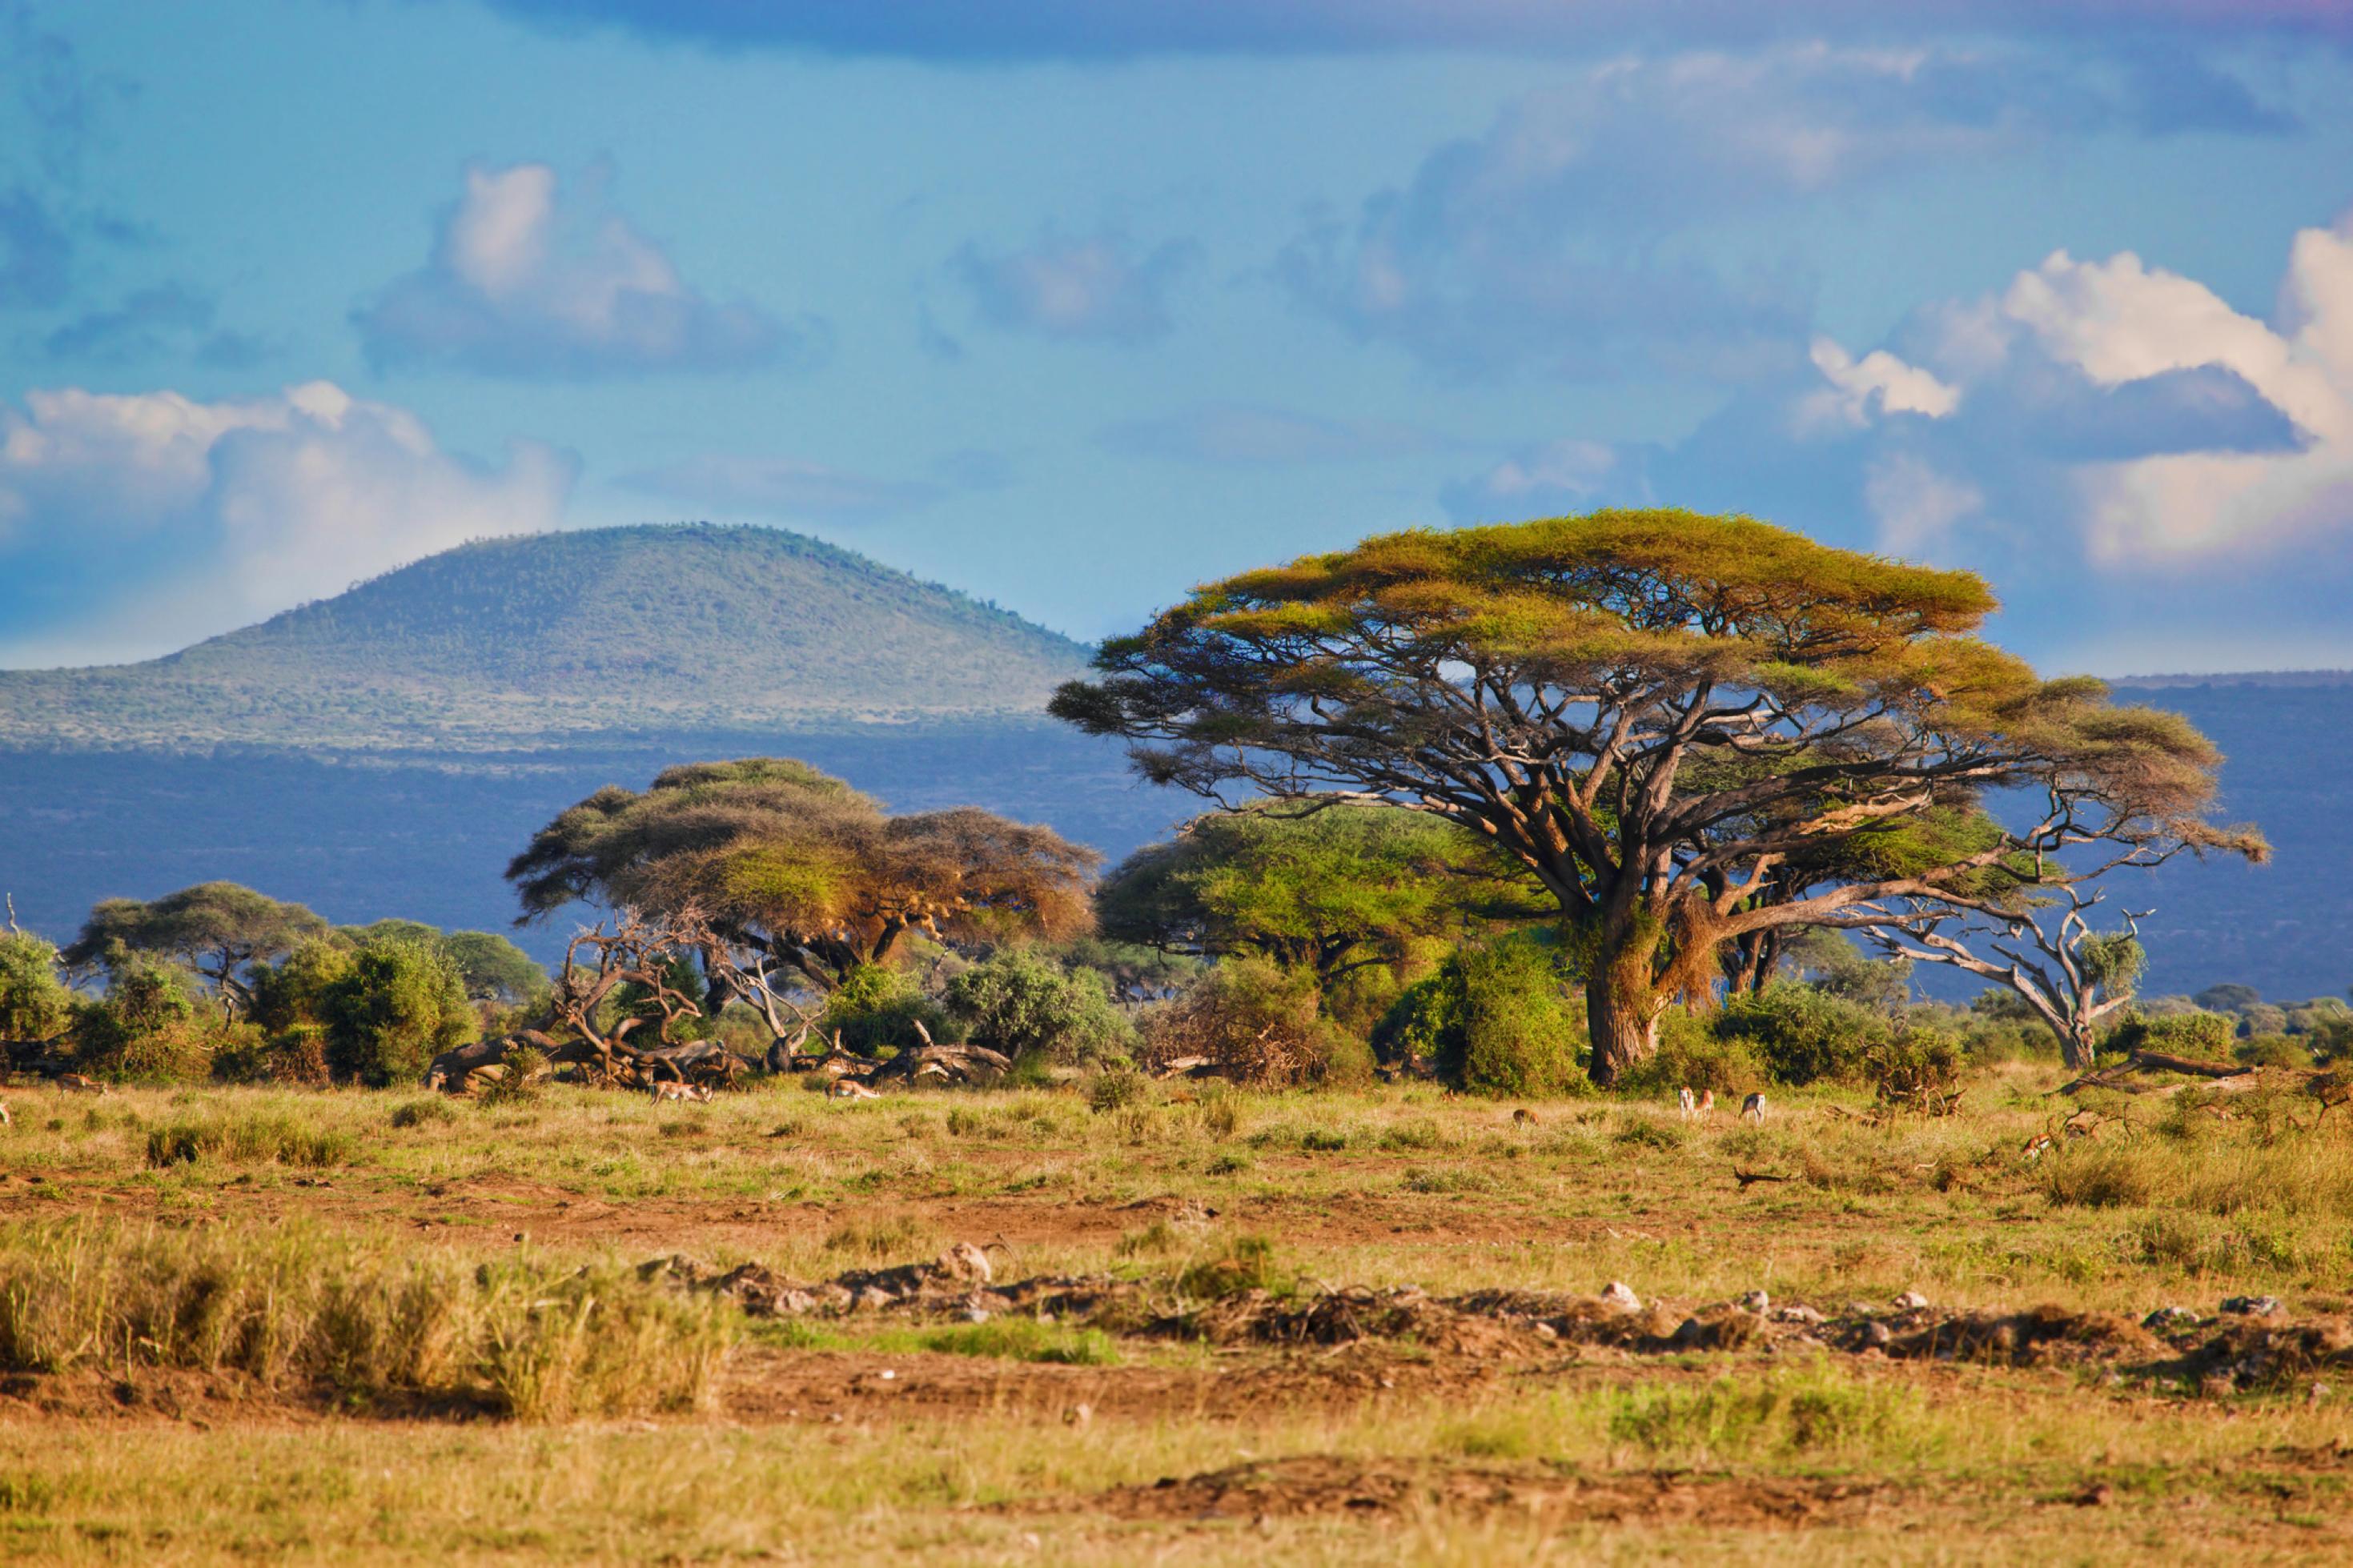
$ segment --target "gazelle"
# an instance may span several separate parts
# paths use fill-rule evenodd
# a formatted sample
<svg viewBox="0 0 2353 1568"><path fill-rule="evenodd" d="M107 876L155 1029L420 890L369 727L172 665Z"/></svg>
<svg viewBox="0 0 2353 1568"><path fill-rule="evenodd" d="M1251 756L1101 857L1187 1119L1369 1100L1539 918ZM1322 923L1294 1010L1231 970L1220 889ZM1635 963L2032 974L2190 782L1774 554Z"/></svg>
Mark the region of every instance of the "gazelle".
<svg viewBox="0 0 2353 1568"><path fill-rule="evenodd" d="M1740 1114L1742 1120L1753 1120L1760 1125L1765 1118L1767 1110L1766 1098L1762 1091L1749 1093L1746 1098Z"/></svg>
<svg viewBox="0 0 2353 1568"><path fill-rule="evenodd" d="M52 1081L56 1088L69 1092L106 1095L111 1092L107 1084L90 1079L79 1073L67 1072L57 1075Z"/></svg>
<svg viewBox="0 0 2353 1568"><path fill-rule="evenodd" d="M1687 1121L1693 1119L1697 1110L1697 1101L1694 1091L1689 1086L1679 1088L1677 1094L1679 1117Z"/></svg>
<svg viewBox="0 0 2353 1568"><path fill-rule="evenodd" d="M876 1091L853 1079L843 1078L836 1081L828 1092L831 1098L855 1100L878 1100L882 1097Z"/></svg>
<svg viewBox="0 0 2353 1568"><path fill-rule="evenodd" d="M708 1086L689 1084L681 1081L658 1080L651 1085L651 1099L657 1105L666 1101L709 1102L712 1092Z"/></svg>

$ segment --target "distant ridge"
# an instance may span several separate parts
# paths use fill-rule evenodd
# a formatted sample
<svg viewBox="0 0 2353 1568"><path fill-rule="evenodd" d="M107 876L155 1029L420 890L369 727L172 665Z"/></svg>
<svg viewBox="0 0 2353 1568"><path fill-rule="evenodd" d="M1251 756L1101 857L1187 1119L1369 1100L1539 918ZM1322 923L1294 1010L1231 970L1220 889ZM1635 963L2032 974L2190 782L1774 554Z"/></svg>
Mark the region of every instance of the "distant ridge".
<svg viewBox="0 0 2353 1568"><path fill-rule="evenodd" d="M412 563L327 598L145 664L79 669L0 672L0 745L72 747L260 745L340 749L432 747L477 750L687 730L744 731L961 721L1038 714L1056 683L1082 670L1089 651L1074 641L980 602L822 542L779 529L691 523L581 531L478 541Z"/></svg>
<svg viewBox="0 0 2353 1568"><path fill-rule="evenodd" d="M2322 688L2353 685L2353 670L2309 670L2263 671L2193 674L2148 674L2116 678L2106 682L2113 687L2141 689L2193 688L2215 686L2244 686L2272 688Z"/></svg>

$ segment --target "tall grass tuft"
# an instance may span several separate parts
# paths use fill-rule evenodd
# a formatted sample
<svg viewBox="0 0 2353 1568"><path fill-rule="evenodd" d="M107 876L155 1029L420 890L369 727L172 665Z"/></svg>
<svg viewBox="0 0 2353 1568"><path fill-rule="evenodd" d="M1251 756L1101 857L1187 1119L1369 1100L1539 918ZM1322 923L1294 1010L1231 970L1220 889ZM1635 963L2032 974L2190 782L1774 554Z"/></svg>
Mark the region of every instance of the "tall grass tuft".
<svg viewBox="0 0 2353 1568"><path fill-rule="evenodd" d="M349 1133L307 1127L280 1113L244 1111L177 1121L151 1130L146 1142L146 1163L157 1167L216 1159L238 1164L277 1163L316 1169L347 1163L356 1145Z"/></svg>
<svg viewBox="0 0 2353 1568"><path fill-rule="evenodd" d="M403 1396L461 1403L530 1422L708 1406L738 1319L713 1297L687 1295L611 1265L575 1271L520 1260L467 1269L444 1258L396 1258L301 1226L264 1230L142 1230L122 1225L74 1220L60 1226L0 1226L0 1370L44 1372L143 1365L241 1373L272 1389L301 1389L354 1404Z"/></svg>

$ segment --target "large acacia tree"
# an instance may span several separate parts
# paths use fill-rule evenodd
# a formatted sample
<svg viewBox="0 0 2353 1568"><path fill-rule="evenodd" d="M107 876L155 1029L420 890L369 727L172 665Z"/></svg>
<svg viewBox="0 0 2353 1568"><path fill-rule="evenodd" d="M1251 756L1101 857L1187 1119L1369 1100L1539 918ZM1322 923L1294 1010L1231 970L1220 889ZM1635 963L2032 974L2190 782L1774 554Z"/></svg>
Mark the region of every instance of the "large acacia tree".
<svg viewBox="0 0 2353 1568"><path fill-rule="evenodd" d="M1488 837L1525 868L1564 914L1583 960L1595 1077L1605 1083L1654 1046L1657 1018L1677 998L1707 998L1725 944L1766 929L1870 923L1856 908L1968 886L2029 839L2052 843L2122 821L2200 837L2219 756L2178 716L2109 706L2096 680L2041 680L2024 662L1972 635L1997 604L1980 578L1838 550L1747 518L1617 510L1511 525L1401 532L1206 585L1136 634L1102 646L1096 681L1066 684L1052 710L1091 732L1124 735L1145 776L1210 795L1349 793L1437 814ZM2031 784L2050 792L2054 812L2036 827L1883 865L1862 851L1936 815L1973 812L1992 790ZM1776 873L1802 859L1826 874L1775 889Z"/></svg>
<svg viewBox="0 0 2353 1568"><path fill-rule="evenodd" d="M107 962L109 953L118 949L171 959L193 968L211 984L226 1013L233 1016L249 1009L254 996L248 977L250 967L285 955L303 941L328 935L328 922L303 905L279 900L237 883L216 881L191 886L151 901L113 898L96 904L75 941L60 953L69 967L84 968Z"/></svg>
<svg viewBox="0 0 2353 1568"><path fill-rule="evenodd" d="M1359 804L1259 802L1239 812L1205 814L1171 840L1137 850L1105 878L1095 897L1101 929L1110 938L1194 956L1257 953L1290 969L1310 971L1324 986L1366 966L1403 963L1417 942L1464 933L1485 924L1541 917L1548 910L1513 862L1498 854L1491 841L1420 812Z"/></svg>
<svg viewBox="0 0 2353 1568"><path fill-rule="evenodd" d="M1021 825L974 807L892 816L845 783L792 759L750 758L669 768L643 793L609 785L556 816L507 868L528 923L577 900L697 921L736 951L733 960L709 965L714 984L829 991L860 965L890 965L911 933L970 944L1080 935L1092 923L1086 887L1098 856L1041 826Z"/></svg>

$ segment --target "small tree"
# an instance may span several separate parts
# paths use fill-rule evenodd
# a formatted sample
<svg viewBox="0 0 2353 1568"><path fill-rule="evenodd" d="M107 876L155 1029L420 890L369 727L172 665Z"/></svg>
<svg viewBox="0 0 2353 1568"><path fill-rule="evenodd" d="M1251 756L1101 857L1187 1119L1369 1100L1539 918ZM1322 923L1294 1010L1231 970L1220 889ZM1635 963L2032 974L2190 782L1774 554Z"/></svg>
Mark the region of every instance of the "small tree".
<svg viewBox="0 0 2353 1568"><path fill-rule="evenodd" d="M74 997L58 975L58 952L52 944L15 926L12 921L8 929L0 932L0 1041L32 1042L47 1041L61 1034L71 1021Z"/></svg>
<svg viewBox="0 0 2353 1568"><path fill-rule="evenodd" d="M2094 931L2088 918L2105 895L2078 883L2061 889L2061 904L2018 890L2002 899L1915 905L1901 922L1873 929L1871 937L1884 951L1914 962L1950 966L2000 984L2021 1000L2058 1042L2064 1065L2075 1071L2091 1067L2105 1023L2131 1004L2147 959L2137 937L2138 922L2149 911L2125 911L2121 930Z"/></svg>
<svg viewBox="0 0 2353 1568"><path fill-rule="evenodd" d="M208 981L227 1018L238 1016L250 1006L249 967L284 955L305 938L327 935L328 923L303 905L278 900L234 882L216 881L196 885L150 901L114 898L97 904L77 938L60 955L67 965L80 967L101 963L112 943L130 952L157 956L189 967Z"/></svg>
<svg viewBox="0 0 2353 1568"><path fill-rule="evenodd" d="M702 952L715 1011L737 995L762 1009L779 1036L784 1030L776 999L792 989L828 993L862 965L894 965L910 934L980 946L1029 937L1068 938L1092 927L1085 882L1098 857L1051 832L968 807L893 817L841 781L788 759L755 758L670 768L643 794L610 785L558 816L508 868L528 922L584 899L660 921L691 913L709 942Z"/></svg>
<svg viewBox="0 0 2353 1568"><path fill-rule="evenodd" d="M327 1064L335 1079L377 1087L417 1081L434 1057L473 1040L479 1030L460 974L446 954L426 942L396 940L374 942L354 952L346 970L325 986L320 1002L327 1029Z"/></svg>

